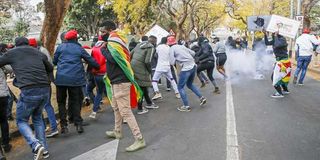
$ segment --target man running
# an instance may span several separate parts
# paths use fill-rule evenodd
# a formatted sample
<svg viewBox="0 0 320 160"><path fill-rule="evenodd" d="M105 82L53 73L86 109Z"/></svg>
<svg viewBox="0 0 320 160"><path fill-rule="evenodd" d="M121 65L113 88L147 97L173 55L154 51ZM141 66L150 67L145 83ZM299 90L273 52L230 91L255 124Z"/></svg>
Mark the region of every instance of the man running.
<svg viewBox="0 0 320 160"><path fill-rule="evenodd" d="M156 69L152 79L152 85L155 92L155 96L152 99L154 100L162 98L162 96L160 92L159 93L158 82L162 75L165 75L168 80L170 80L172 86L175 92L176 97L180 99L180 95L178 90L177 85L172 75L171 69L170 66L170 61L169 63L170 57L169 53L170 47L166 44L167 42L167 37L163 37L161 40L160 44L156 49L158 57Z"/></svg>
<svg viewBox="0 0 320 160"><path fill-rule="evenodd" d="M200 105L204 105L206 102L206 98L202 95L197 87L193 85L193 83L196 73L196 65L194 61L195 52L190 49L189 49L182 45L177 45L175 38L175 37L171 36L167 38L167 43L170 47L170 64L172 65L176 63L174 62L178 62L181 66L182 67L181 71L179 75L178 88L183 104L183 106L177 108L178 110L183 112L187 112L191 111L191 107L189 105L188 99L185 91L184 88L185 84L194 94L196 94L200 101Z"/></svg>

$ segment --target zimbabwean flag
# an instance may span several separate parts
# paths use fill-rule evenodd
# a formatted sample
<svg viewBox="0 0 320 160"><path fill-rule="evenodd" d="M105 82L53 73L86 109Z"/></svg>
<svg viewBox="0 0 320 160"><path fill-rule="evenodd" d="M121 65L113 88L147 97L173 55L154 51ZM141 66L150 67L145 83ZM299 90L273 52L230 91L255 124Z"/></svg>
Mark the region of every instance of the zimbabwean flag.
<svg viewBox="0 0 320 160"><path fill-rule="evenodd" d="M127 47L126 46L127 41L124 35L116 31L112 32L111 31L108 41L107 48L110 52L112 56L117 63L123 71L128 79L130 80L132 84L130 96L131 98L131 105L133 101L133 103L135 103L140 101L143 95L143 93L141 89L138 85L136 81L134 79L134 73L131 66L130 61L130 53ZM110 102L112 101L112 90L110 81L106 75L105 78L105 82L107 91L107 95Z"/></svg>

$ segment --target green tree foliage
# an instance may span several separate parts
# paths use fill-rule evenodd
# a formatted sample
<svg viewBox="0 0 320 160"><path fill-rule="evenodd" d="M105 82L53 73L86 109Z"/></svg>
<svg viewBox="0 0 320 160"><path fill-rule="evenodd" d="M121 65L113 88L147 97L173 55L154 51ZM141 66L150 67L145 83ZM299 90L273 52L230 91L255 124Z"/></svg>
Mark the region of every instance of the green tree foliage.
<svg viewBox="0 0 320 160"><path fill-rule="evenodd" d="M109 19L115 19L115 15L111 8L103 7L102 8L100 4L97 4L98 0L72 0L71 6L70 7L67 13L64 21L68 29L73 28L77 29L78 30L80 35L84 36L85 38L89 38L90 36L94 36L98 34L98 27L100 23L104 20Z"/></svg>

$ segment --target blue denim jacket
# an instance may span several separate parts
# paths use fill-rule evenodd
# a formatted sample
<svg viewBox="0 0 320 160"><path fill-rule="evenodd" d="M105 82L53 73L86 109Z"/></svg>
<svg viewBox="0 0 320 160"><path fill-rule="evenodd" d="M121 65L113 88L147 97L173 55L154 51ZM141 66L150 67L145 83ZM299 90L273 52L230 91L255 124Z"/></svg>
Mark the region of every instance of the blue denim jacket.
<svg viewBox="0 0 320 160"><path fill-rule="evenodd" d="M79 43L71 41L66 42L58 46L54 55L53 64L57 65L57 69L55 83L58 86L70 86L74 87L78 86L82 86L86 84L85 73L85 72L82 60L83 58L91 67L100 69L99 68L99 64L83 49Z"/></svg>

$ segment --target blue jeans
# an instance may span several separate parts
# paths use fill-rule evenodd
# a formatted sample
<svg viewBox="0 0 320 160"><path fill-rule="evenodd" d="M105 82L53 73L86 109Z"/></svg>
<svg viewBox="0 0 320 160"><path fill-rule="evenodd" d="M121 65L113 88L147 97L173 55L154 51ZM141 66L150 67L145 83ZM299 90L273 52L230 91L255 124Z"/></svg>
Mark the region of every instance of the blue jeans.
<svg viewBox="0 0 320 160"><path fill-rule="evenodd" d="M105 85L103 79L103 75L95 75L94 77L95 83L97 87L97 91L96 95L94 99L93 112L97 112L100 106L100 103L102 99L103 94L105 89Z"/></svg>
<svg viewBox="0 0 320 160"><path fill-rule="evenodd" d="M44 105L48 102L50 89L49 87L43 87L39 88L21 89L21 91L19 99L17 104L16 117L16 122L20 132L24 137L27 142L33 150L33 152L35 148L39 143L42 145L47 149L48 148L47 146L45 134L45 127L43 122L42 113ZM32 118L32 122L34 126L35 134L36 135L34 135L30 126L28 122L30 117Z"/></svg>
<svg viewBox="0 0 320 160"><path fill-rule="evenodd" d="M51 132L57 131L57 124L54 110L51 103L51 86L50 88L49 97L44 107L44 108L47 113L48 118L51 128Z"/></svg>
<svg viewBox="0 0 320 160"><path fill-rule="evenodd" d="M181 96L182 101L184 106L189 106L187 97L186 93L184 89L184 87L186 84L188 88L200 98L202 97L202 96L199 90L196 86L193 85L193 83L196 73L196 66L194 66L194 68L188 71L181 71L179 75L178 89Z"/></svg>
<svg viewBox="0 0 320 160"><path fill-rule="evenodd" d="M294 77L298 77L300 73L301 70L301 74L300 76L298 84L299 83L303 83L303 81L305 77L307 70L308 66L311 61L312 56L299 56L297 59L297 68L295 72Z"/></svg>

